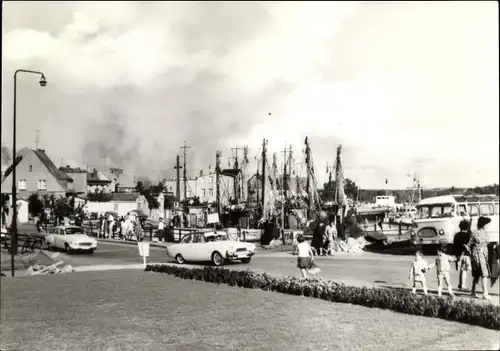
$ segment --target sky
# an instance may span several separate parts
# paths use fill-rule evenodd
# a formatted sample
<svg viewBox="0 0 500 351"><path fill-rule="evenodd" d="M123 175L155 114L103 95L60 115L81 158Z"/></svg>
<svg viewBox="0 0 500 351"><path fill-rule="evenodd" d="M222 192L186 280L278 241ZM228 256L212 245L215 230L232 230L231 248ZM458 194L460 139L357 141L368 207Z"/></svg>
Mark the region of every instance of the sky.
<svg viewBox="0 0 500 351"><path fill-rule="evenodd" d="M403 188L411 185L410 173L417 173L424 187L464 187L499 183L499 90L498 2L492 2L75 2L21 2L7 1L3 3L2 98L2 144L10 146L12 142L13 73L19 68L43 71L48 81L47 87L40 88L37 75L19 74L17 85L17 146L35 147L36 130L41 129L39 147L45 149L56 164L78 165L107 163L154 179L162 175L174 175L175 158L184 142L192 148L187 149L188 174L193 175L215 163L215 150L222 150L224 168L232 154L231 148L248 146L251 169L256 170L256 156L260 154L263 138L268 140L268 154L278 153L278 165L282 164L280 151L287 145L293 145L295 163L303 163L304 138L308 135L319 182L327 181L326 164L334 163L337 145L342 145L342 162L345 175L363 188L384 188L386 178L390 188Z"/></svg>

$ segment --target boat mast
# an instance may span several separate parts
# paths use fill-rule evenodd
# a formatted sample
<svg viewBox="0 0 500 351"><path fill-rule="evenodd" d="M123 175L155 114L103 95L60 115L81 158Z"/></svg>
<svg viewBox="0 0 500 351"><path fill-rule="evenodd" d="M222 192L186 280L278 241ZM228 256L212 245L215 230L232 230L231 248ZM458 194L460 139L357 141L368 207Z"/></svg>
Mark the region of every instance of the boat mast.
<svg viewBox="0 0 500 351"><path fill-rule="evenodd" d="M249 163L248 158L248 148L246 145L243 150L244 151L243 168L242 179L241 192L243 200L246 201L247 199L247 180L248 164Z"/></svg>
<svg viewBox="0 0 500 351"><path fill-rule="evenodd" d="M266 177L266 146L267 142L265 138L264 137L262 147L263 145L262 154L262 200L263 218L266 218L265 197Z"/></svg>
<svg viewBox="0 0 500 351"><path fill-rule="evenodd" d="M308 197L308 219L312 218L313 198L311 188L312 187L311 182L311 166L310 153L310 149L308 141L308 137L306 137L305 142L306 148L305 153L306 151L306 158L307 180L306 185Z"/></svg>

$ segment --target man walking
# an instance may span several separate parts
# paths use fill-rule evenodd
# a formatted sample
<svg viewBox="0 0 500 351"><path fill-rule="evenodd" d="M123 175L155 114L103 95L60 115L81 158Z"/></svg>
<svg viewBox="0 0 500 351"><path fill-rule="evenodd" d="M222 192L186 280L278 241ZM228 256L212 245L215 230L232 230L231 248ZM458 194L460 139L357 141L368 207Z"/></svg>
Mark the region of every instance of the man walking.
<svg viewBox="0 0 500 351"><path fill-rule="evenodd" d="M165 225L163 221L163 218L159 218L158 230L157 232L158 238L160 242L165 242L166 240L164 232Z"/></svg>

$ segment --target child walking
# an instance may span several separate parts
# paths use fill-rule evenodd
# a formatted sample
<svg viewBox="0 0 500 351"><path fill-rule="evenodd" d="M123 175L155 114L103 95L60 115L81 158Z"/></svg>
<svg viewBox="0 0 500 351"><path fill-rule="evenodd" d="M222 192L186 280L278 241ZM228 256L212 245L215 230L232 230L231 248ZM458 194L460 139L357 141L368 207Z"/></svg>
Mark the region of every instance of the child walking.
<svg viewBox="0 0 500 351"><path fill-rule="evenodd" d="M450 274L451 267L450 262L455 262L456 258L446 254L444 247L438 247L438 255L436 258L434 263L429 266L429 270L430 269L435 267L437 272L438 286L438 296L441 297L442 295L443 280L446 282L449 295L452 297L455 296L453 292L451 283L450 278Z"/></svg>
<svg viewBox="0 0 500 351"><path fill-rule="evenodd" d="M297 266L301 271L303 278L307 278L307 271L312 268L313 253L311 247L309 243L305 242L303 235L298 235L297 240L298 244L297 245L298 256L297 261Z"/></svg>
<svg viewBox="0 0 500 351"><path fill-rule="evenodd" d="M411 266L409 276L409 280L413 280L413 284L412 293L416 293L416 286L418 282L422 287L425 295L429 294L428 293L427 289L425 273L427 272L429 268L427 263L424 259L420 250L415 253L415 259Z"/></svg>

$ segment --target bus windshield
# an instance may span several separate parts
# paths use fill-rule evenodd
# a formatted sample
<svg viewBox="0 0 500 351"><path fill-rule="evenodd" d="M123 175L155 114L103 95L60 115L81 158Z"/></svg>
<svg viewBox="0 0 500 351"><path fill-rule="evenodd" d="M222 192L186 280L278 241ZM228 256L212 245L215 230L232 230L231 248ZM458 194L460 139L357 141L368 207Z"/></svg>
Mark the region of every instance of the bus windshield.
<svg viewBox="0 0 500 351"><path fill-rule="evenodd" d="M455 216L455 208L454 204L434 204L432 205L423 205L417 207L417 219L439 218L443 218Z"/></svg>

